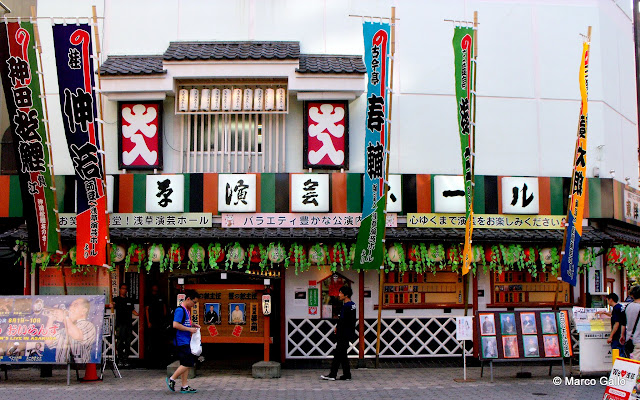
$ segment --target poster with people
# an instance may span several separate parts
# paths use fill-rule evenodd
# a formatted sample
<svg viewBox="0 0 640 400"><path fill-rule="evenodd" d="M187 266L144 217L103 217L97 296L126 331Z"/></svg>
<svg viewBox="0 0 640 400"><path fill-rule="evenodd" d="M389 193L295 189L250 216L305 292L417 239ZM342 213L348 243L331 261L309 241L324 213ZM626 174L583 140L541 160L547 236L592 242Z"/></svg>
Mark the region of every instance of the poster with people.
<svg viewBox="0 0 640 400"><path fill-rule="evenodd" d="M102 335L105 300L104 296L69 295L71 296L0 296L0 363L53 363L64 364L69 362L80 363L100 363L102 354Z"/></svg>

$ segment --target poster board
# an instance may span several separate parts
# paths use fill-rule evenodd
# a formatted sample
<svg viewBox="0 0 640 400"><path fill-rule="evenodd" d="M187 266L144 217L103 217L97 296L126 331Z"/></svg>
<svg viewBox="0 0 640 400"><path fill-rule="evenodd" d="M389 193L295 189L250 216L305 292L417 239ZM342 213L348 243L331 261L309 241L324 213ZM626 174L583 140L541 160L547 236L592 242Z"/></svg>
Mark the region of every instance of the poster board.
<svg viewBox="0 0 640 400"><path fill-rule="evenodd" d="M600 314L596 315L597 312L606 312L606 308L595 308L573 307L572 311L573 315L573 319L576 326L576 330L580 333L597 332L611 332L611 317Z"/></svg>
<svg viewBox="0 0 640 400"><path fill-rule="evenodd" d="M638 376L640 368L640 361L620 357L615 360L606 384L603 400L633 400L638 399Z"/></svg>
<svg viewBox="0 0 640 400"><path fill-rule="evenodd" d="M476 328L478 333L480 347L479 356L480 360L512 359L561 358L573 356L570 332L568 311L551 311L533 310L531 311L476 311Z"/></svg>
<svg viewBox="0 0 640 400"><path fill-rule="evenodd" d="M0 363L48 364L66 364L69 356L74 363L100 363L102 356L102 336L105 296L68 295L70 296L0 296ZM83 336L82 340L75 340L67 335L64 321L79 328Z"/></svg>
<svg viewBox="0 0 640 400"><path fill-rule="evenodd" d="M265 290L264 285L239 284L235 285L221 284L192 284L184 285L185 289L195 289L199 295L197 306L192 309L192 322L201 325L202 343L264 343L264 316L262 312L261 298Z"/></svg>

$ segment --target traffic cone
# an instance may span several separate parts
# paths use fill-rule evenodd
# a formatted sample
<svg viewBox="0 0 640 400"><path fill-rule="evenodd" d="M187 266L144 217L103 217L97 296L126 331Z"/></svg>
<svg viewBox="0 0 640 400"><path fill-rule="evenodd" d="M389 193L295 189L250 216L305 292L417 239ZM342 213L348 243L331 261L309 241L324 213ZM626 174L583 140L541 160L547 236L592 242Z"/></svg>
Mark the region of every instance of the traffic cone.
<svg viewBox="0 0 640 400"><path fill-rule="evenodd" d="M97 381L101 379L97 376L97 371L96 364L90 363L86 364L85 375L82 379L83 382Z"/></svg>

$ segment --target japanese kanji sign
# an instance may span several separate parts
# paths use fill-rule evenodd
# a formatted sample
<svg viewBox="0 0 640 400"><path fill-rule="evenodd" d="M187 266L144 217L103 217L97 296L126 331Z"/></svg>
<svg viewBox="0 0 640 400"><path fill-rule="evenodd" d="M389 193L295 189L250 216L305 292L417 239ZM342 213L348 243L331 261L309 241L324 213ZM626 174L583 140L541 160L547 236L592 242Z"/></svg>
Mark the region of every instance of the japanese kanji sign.
<svg viewBox="0 0 640 400"><path fill-rule="evenodd" d="M181 228L208 227L212 226L212 213L113 213L109 214L110 220L110 226L116 228ZM72 228L76 227L76 214L68 213L59 213L60 228Z"/></svg>
<svg viewBox="0 0 640 400"><path fill-rule="evenodd" d="M626 188L624 190L624 213L623 218L628 222L637 224L640 223L640 194Z"/></svg>
<svg viewBox="0 0 640 400"><path fill-rule="evenodd" d="M564 229L565 216L549 215L512 215L490 214L475 214L473 218L473 224L474 228L494 229ZM420 213L407 213L407 227L426 228L461 228L466 226L467 217L457 214Z"/></svg>
<svg viewBox="0 0 640 400"><path fill-rule="evenodd" d="M388 147L388 130L387 126L388 112L387 102L388 60L388 51L390 31L389 23L363 22L363 28L365 59L368 75L367 85L366 126L364 146L365 156L365 166L362 217L362 222L358 235L356 245L355 269L378 269L382 266L384 226L384 214L386 206L385 184Z"/></svg>
<svg viewBox="0 0 640 400"><path fill-rule="evenodd" d="M27 222L31 252L55 252L59 247L59 235L57 231L57 213L53 188L53 172L51 166L49 143L41 99L40 79L38 70L33 23L25 22L5 22L0 25L0 70L14 143L22 192L23 209Z"/></svg>
<svg viewBox="0 0 640 400"><path fill-rule="evenodd" d="M179 174L177 175L146 175L146 212L184 212L184 175Z"/></svg>
<svg viewBox="0 0 640 400"><path fill-rule="evenodd" d="M402 176L397 174L388 176L388 188L386 204L387 208L387 212L394 212L398 213L402 212Z"/></svg>
<svg viewBox="0 0 640 400"><path fill-rule="evenodd" d="M465 203L464 180L463 176L456 176L438 175L433 178L434 191L433 189L434 207L434 211L441 213L465 213Z"/></svg>
<svg viewBox="0 0 640 400"><path fill-rule="evenodd" d="M312 102L304 102L304 168L314 168L335 169L348 168L348 105L346 101Z"/></svg>
<svg viewBox="0 0 640 400"><path fill-rule="evenodd" d="M222 212L256 212L256 197L257 191L256 178L256 174L220 174L218 181L218 210Z"/></svg>
<svg viewBox="0 0 640 400"><path fill-rule="evenodd" d="M141 103L119 103L119 169L162 169L162 150L161 146L162 136L162 102L158 101L154 102L149 101Z"/></svg>
<svg viewBox="0 0 640 400"><path fill-rule="evenodd" d="M539 201L538 178L532 177L503 177L501 180L502 190L502 212L506 214L539 214Z"/></svg>
<svg viewBox="0 0 640 400"><path fill-rule="evenodd" d="M587 124L588 106L587 95L588 88L589 42L584 42L579 75L579 81L581 96L581 104L576 146L576 151L573 164L572 182L567 215L567 224L565 232L561 265L561 279L575 287L577 279L577 271L579 260L579 244L582 232L582 225L586 187Z"/></svg>
<svg viewBox="0 0 640 400"><path fill-rule="evenodd" d="M357 213L259 213L222 213L222 228L247 228L252 227L275 228L279 227L286 228L302 228L359 227L362 221L362 215ZM397 214L393 213L388 213L386 219L386 227L397 227Z"/></svg>
<svg viewBox="0 0 640 400"><path fill-rule="evenodd" d="M106 246L108 230L108 222L106 212L106 198L103 165L103 156L97 123L97 103L95 93L94 70L92 61L93 53L91 38L91 27L87 24L71 24L67 25L55 24L53 28L53 32L62 118L70 154L74 167L77 185L77 265L106 265Z"/></svg>
<svg viewBox="0 0 640 400"><path fill-rule="evenodd" d="M471 242L473 227L471 222L473 215L473 174L472 170L473 158L472 150L470 146L470 136L475 130L475 75L476 71L474 49L474 29L470 27L464 27L456 26L454 33L453 42L455 61L456 97L457 105L457 114L461 147L462 163L463 170L466 218L469 223L465 228L465 238L463 254L463 275L469 271L469 265L471 254Z"/></svg>
<svg viewBox="0 0 640 400"><path fill-rule="evenodd" d="M292 212L329 212L329 197L330 193L329 186L329 174L291 174L291 192L290 204Z"/></svg>

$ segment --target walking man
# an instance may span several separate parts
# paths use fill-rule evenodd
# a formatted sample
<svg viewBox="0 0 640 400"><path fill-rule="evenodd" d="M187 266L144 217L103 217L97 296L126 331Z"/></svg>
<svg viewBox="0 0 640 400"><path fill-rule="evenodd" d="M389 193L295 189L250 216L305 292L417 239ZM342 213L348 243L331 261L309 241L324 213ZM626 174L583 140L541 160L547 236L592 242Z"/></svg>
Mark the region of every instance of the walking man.
<svg viewBox="0 0 640 400"><path fill-rule="evenodd" d="M337 325L334 329L337 343L336 346L330 372L327 376L321 374L321 379L335 381L337 377L338 368L342 365L343 375L337 379L342 380L350 381L351 377L349 361L347 355L349 344L354 338L355 334L356 312L356 304L351 300L352 290L349 286L343 286L339 291L339 300L344 302L341 309Z"/></svg>
<svg viewBox="0 0 640 400"><path fill-rule="evenodd" d="M630 290L630 294L634 301L630 303L625 307L626 327L622 330L621 335L622 339L621 342L626 341L632 341L633 345L633 350L631 354L627 354L628 357L635 360L640 360L640 330L637 325L640 318L640 286L635 286Z"/></svg>
<svg viewBox="0 0 640 400"><path fill-rule="evenodd" d="M191 320L191 310L197 302L199 297L198 293L194 290L189 289L185 291L185 298L181 305L174 312L173 328L177 329L174 344L175 344L180 364L172 376L166 379L167 386L172 391L176 391L175 386L177 377L181 377L181 384L180 393L195 393L198 391L190 387L187 382L190 368L194 367L195 363L195 357L191 352L190 344L192 332L193 334L201 327L195 323L192 327Z"/></svg>

